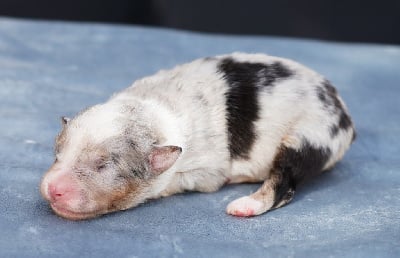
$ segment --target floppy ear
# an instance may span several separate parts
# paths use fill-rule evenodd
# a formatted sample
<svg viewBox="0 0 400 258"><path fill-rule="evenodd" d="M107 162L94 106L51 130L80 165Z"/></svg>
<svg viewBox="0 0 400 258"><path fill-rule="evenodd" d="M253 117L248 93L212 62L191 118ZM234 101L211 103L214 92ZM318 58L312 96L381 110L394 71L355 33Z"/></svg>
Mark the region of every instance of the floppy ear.
<svg viewBox="0 0 400 258"><path fill-rule="evenodd" d="M158 175L169 169L176 161L180 155L182 151L182 148L177 146L154 146L150 154L149 155L149 161L150 165L151 173Z"/></svg>

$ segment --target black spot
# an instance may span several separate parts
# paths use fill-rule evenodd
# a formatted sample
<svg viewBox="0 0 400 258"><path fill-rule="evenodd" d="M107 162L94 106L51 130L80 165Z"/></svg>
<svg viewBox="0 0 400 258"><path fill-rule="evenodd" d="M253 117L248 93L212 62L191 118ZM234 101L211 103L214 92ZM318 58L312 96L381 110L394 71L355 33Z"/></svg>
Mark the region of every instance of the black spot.
<svg viewBox="0 0 400 258"><path fill-rule="evenodd" d="M301 149L295 149L284 146L282 146L273 164L273 168L271 171L271 177L275 179L275 198L274 207L283 201L288 200L292 198L297 185L321 173L326 163L329 159L331 155L331 150L326 147L315 147L306 141L304 140Z"/></svg>
<svg viewBox="0 0 400 258"><path fill-rule="evenodd" d="M344 111L344 108L338 97L336 89L327 81L326 82L325 80L324 85L327 91L328 96L331 101L332 104L333 102L334 107L339 111Z"/></svg>
<svg viewBox="0 0 400 258"><path fill-rule="evenodd" d="M291 77L293 74L287 67L283 65L279 62L274 62L273 64L269 65L267 69L265 71L264 69L264 74L261 75L266 78L267 78L268 84L264 86L269 86L270 84L274 82L278 79L281 79Z"/></svg>
<svg viewBox="0 0 400 258"><path fill-rule="evenodd" d="M247 159L252 146L256 138L254 124L259 118L259 112L258 91L265 87L271 87L276 80L287 78L291 76L292 72L280 63L276 62L270 65L261 63L237 62L230 58L222 59L218 67L219 72L223 74L223 78L227 81L229 88L226 94L227 117L229 146L230 154L232 158L243 158Z"/></svg>
<svg viewBox="0 0 400 258"><path fill-rule="evenodd" d="M324 80L323 85L328 92L329 95L331 96L335 96L337 95L337 91L335 87L333 86L332 85L328 80Z"/></svg>
<svg viewBox="0 0 400 258"><path fill-rule="evenodd" d="M337 91L331 84L329 81L325 80L320 87L317 87L317 95L326 110L333 114L338 116L337 124L331 126L330 131L330 136L335 137L338 133L340 129L347 130L353 126L350 116L347 113L343 105L339 99Z"/></svg>
<svg viewBox="0 0 400 258"><path fill-rule="evenodd" d="M227 116L229 145L230 153L232 158L248 158L248 154L255 140L256 136L254 126L254 121L258 120L259 116L259 105L257 99L257 73L266 67L262 64L238 63L233 61L232 59L225 59L219 64L219 69L224 75L224 79L229 83L229 89L226 95Z"/></svg>
<svg viewBox="0 0 400 258"><path fill-rule="evenodd" d="M333 137L337 135L339 131L339 127L336 125L332 125L330 128L330 135Z"/></svg>
<svg viewBox="0 0 400 258"><path fill-rule="evenodd" d="M322 85L317 87L317 95L320 100L325 108L333 113L336 113L343 108L342 105L337 96L337 92L335 88L327 81L325 80L322 84Z"/></svg>
<svg viewBox="0 0 400 258"><path fill-rule="evenodd" d="M341 129L345 129L345 130L352 126L352 123L350 118L348 114L342 110L341 115L340 113L339 126Z"/></svg>
<svg viewBox="0 0 400 258"><path fill-rule="evenodd" d="M326 96L326 92L325 92L324 88L320 87L317 87L317 93L318 97L320 100L324 105L324 106L328 105Z"/></svg>

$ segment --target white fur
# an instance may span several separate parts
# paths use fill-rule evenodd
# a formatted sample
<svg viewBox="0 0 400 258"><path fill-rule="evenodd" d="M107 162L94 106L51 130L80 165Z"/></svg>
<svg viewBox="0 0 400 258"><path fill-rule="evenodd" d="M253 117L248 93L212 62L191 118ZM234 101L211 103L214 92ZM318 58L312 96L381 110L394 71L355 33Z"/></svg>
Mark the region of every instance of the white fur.
<svg viewBox="0 0 400 258"><path fill-rule="evenodd" d="M231 215L245 217L253 216L258 215L263 213L270 208L273 204L273 198L272 198L266 202L264 202L256 200L249 196L244 196L229 203L226 209L226 212Z"/></svg>

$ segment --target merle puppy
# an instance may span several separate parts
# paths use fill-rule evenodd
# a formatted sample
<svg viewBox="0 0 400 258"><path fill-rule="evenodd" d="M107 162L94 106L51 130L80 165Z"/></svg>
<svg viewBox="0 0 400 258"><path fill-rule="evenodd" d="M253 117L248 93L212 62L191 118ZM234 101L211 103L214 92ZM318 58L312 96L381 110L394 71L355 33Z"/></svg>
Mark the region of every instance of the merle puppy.
<svg viewBox="0 0 400 258"><path fill-rule="evenodd" d="M41 193L58 215L70 219L84 219L115 211L128 209L148 200L186 191L213 192L228 183L264 182L256 192L233 201L226 208L227 213L236 216L254 216L284 205L292 200L298 184L330 168L341 159L355 137L354 127L344 103L333 86L319 74L291 60L260 54L233 53L194 61L137 81L132 86L113 96L105 103L94 106L80 113L74 119L62 118L63 127L56 139L55 153L57 158L41 182Z"/></svg>

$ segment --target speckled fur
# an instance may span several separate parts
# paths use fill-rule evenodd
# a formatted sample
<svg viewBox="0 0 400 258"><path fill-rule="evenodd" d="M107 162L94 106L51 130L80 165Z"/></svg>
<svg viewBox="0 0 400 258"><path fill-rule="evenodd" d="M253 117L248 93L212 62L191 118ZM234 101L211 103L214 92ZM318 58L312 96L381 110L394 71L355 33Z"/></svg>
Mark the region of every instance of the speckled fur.
<svg viewBox="0 0 400 258"><path fill-rule="evenodd" d="M283 156L282 161L291 157L309 159L301 153L321 153L320 166L313 174L330 168L341 159L354 138L355 132L345 105L329 82L317 73L291 60L259 54L234 54L197 60L137 81L130 87L114 95L109 101L86 110L67 123L56 142L57 161L43 179L41 190L44 197L51 202L48 187L62 175L67 175L76 181L82 195L80 201L66 200L63 205L75 214L76 218L58 211L61 216L74 219L88 218L109 212L133 207L149 199L170 195L188 190L207 192L215 191L227 183L266 182L255 194L237 200L228 205L227 212L232 215L243 216L258 215L270 209L279 207L290 201L293 196L291 172L277 171L277 156ZM235 87L220 70L221 62L228 59L242 65L259 64L261 71L264 67L277 67L288 71L273 71L270 76L277 76L271 80L257 79L269 85L264 88L252 81L256 89L257 113L250 123L252 142L247 147L245 155L232 155L230 131L228 129L227 96L231 87ZM172 163L161 173L154 173L149 157L156 146L178 146L182 152L167 152L161 160ZM110 165L99 174L91 161L98 160L99 149L103 150L103 157ZM317 152L304 152L305 145ZM290 184L285 188L282 177L286 178ZM277 186L281 188L282 197L278 198ZM305 170L297 174L306 174Z"/></svg>

